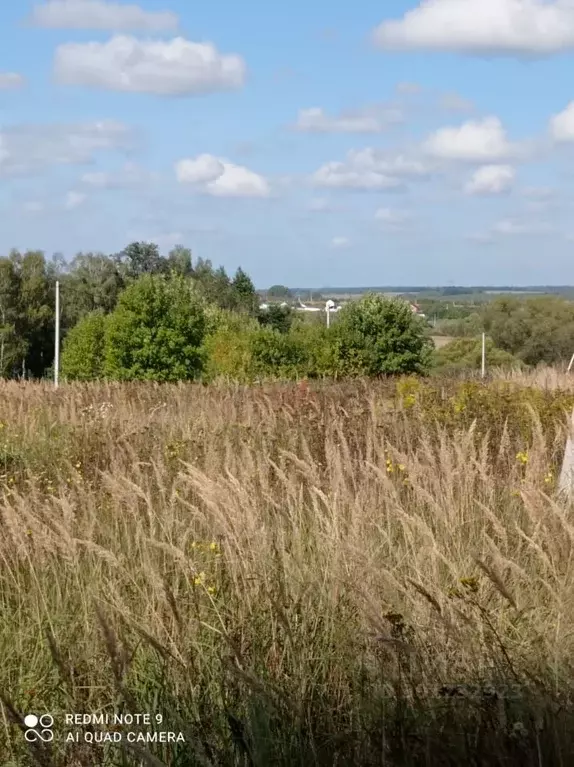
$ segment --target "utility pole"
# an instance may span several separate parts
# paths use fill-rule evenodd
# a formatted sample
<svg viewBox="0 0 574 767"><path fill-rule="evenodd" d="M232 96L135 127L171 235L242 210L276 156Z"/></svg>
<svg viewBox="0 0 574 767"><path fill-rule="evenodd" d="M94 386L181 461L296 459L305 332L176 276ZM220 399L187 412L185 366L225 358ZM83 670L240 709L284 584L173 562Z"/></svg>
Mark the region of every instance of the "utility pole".
<svg viewBox="0 0 574 767"><path fill-rule="evenodd" d="M55 292L55 349L54 374L54 382L55 388L58 388L59 382L59 372L60 350L60 306L59 283L60 282L56 281Z"/></svg>

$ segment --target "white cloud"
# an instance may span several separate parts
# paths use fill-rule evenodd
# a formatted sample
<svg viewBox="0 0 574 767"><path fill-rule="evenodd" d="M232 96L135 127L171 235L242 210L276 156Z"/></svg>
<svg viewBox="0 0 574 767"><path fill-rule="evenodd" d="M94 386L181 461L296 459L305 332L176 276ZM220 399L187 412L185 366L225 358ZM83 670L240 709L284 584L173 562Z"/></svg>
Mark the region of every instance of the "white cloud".
<svg viewBox="0 0 574 767"><path fill-rule="evenodd" d="M332 238L331 243L331 247L335 249L341 249L349 247L351 243L348 237L341 236L337 236Z"/></svg>
<svg viewBox="0 0 574 767"><path fill-rule="evenodd" d="M25 83L25 78L21 74L13 72L0 72L0 90L9 90L16 89L22 87Z"/></svg>
<svg viewBox="0 0 574 767"><path fill-rule="evenodd" d="M342 162L329 162L317 170L312 177L312 183L316 186L320 187L374 190L394 189L402 185L400 180L379 172L354 169Z"/></svg>
<svg viewBox="0 0 574 767"><path fill-rule="evenodd" d="M476 162L486 162L504 159L519 153L519 148L509 142L504 128L500 120L496 117L488 117L478 121L469 121L457 127L445 127L438 130L427 139L423 146L424 150L430 155L440 159Z"/></svg>
<svg viewBox="0 0 574 767"><path fill-rule="evenodd" d="M175 164L176 179L181 183L194 185L206 193L218 197L256 197L262 198L270 196L270 189L268 181L262 176L245 167L234 164L225 159L203 154L193 159L182 159Z"/></svg>
<svg viewBox="0 0 574 767"><path fill-rule="evenodd" d="M551 117L550 122L550 133L553 140L558 143L574 142L574 101L571 101L563 111Z"/></svg>
<svg viewBox="0 0 574 767"><path fill-rule="evenodd" d="M416 49L498 54L526 54L546 55L574 48L574 4L569 0L422 0L416 9L408 11L400 20L387 20L380 24L373 33L374 41L379 47L387 49Z"/></svg>
<svg viewBox="0 0 574 767"><path fill-rule="evenodd" d="M176 176L179 182L183 183L198 184L206 183L214 181L224 173L224 165L222 161L216 157L208 154L203 154L193 159L184 159L179 161L176 165Z"/></svg>
<svg viewBox="0 0 574 767"><path fill-rule="evenodd" d="M0 133L0 175L11 175L38 172L51 165L83 164L91 162L99 151L126 150L133 145L133 133L126 125L113 121L100 121L100 122L71 125L46 124L10 126Z"/></svg>
<svg viewBox="0 0 574 767"><path fill-rule="evenodd" d="M80 192L74 191L69 191L65 197L64 206L67 210L73 210L77 208L83 204L87 198L86 194Z"/></svg>
<svg viewBox="0 0 574 767"><path fill-rule="evenodd" d="M385 229L392 231L398 231L403 229L410 219L411 217L409 213L405 211L384 207L378 209L375 214L375 219L381 223Z"/></svg>
<svg viewBox="0 0 574 767"><path fill-rule="evenodd" d="M473 195L494 195L501 194L510 190L515 178L515 171L510 165L487 165L479 168L475 171L465 187L466 194Z"/></svg>
<svg viewBox="0 0 574 767"><path fill-rule="evenodd" d="M300 110L295 128L303 132L326 133L378 133L399 122L403 119L402 111L395 107L386 107L372 107L361 110L342 112L337 116L331 116L325 113L323 109L319 107Z"/></svg>
<svg viewBox="0 0 574 767"><path fill-rule="evenodd" d="M212 43L194 43L180 37L167 41L141 40L128 36L116 36L104 42L72 43L61 44L56 50L54 61L54 75L61 84L92 87L118 91L146 93L171 96L201 94L218 91L238 89L243 85L246 74L246 67L242 58L234 54L225 55L220 53Z"/></svg>
<svg viewBox="0 0 574 767"><path fill-rule="evenodd" d="M362 150L350 150L344 162L335 161L329 162L320 167L311 177L312 184L319 187L342 188L372 190L396 189L402 185L405 177L424 177L430 172L430 168L419 160L402 155L389 155L373 148L366 148Z"/></svg>
<svg viewBox="0 0 574 767"><path fill-rule="evenodd" d="M135 4L123 4L101 0L49 0L34 6L30 19L34 25L47 28L72 29L83 29L119 31L136 30L151 32L174 31L178 26L178 16L170 11L149 12Z"/></svg>

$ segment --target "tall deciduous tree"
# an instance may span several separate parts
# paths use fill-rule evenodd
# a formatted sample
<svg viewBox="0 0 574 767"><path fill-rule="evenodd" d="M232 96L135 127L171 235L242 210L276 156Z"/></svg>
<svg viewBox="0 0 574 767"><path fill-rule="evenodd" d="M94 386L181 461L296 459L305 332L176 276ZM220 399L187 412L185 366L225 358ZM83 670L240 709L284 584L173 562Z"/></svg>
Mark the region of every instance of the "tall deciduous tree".
<svg viewBox="0 0 574 767"><path fill-rule="evenodd" d="M136 279L145 274L160 274L166 272L168 265L166 259L162 258L157 244L145 242L132 242L118 255L118 260L125 271L126 276L131 279Z"/></svg>
<svg viewBox="0 0 574 767"><path fill-rule="evenodd" d="M10 256L18 275L19 287L17 334L22 342L22 372L33 377L42 377L53 362L54 352L54 335L55 303L53 279L49 276L44 252L38 251L28 251L22 255L14 250Z"/></svg>
<svg viewBox="0 0 574 767"><path fill-rule="evenodd" d="M116 308L106 321L104 373L107 377L120 380L140 380L173 381L194 379L201 373L203 358L201 349L206 325L204 303L191 282L178 275L143 275L122 293Z"/></svg>
<svg viewBox="0 0 574 767"><path fill-rule="evenodd" d="M64 275L61 290L62 294L63 324L65 329L75 325L83 316L96 310L100 310L107 314L115 308L120 293L125 286L125 280L120 271L119 265L114 258L100 253L79 253L71 263L68 273Z"/></svg>

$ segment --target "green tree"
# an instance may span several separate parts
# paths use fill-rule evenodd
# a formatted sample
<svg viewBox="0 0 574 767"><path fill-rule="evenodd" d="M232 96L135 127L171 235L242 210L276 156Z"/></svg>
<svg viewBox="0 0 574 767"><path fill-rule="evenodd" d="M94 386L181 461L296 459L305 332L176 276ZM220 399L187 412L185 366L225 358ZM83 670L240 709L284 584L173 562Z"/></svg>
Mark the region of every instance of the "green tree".
<svg viewBox="0 0 574 767"><path fill-rule="evenodd" d="M292 379L306 376L308 372L309 359L305 345L294 335L281 333L271 328L260 328L257 332L251 333L250 346L251 356L254 375L259 378L286 379Z"/></svg>
<svg viewBox="0 0 574 767"><path fill-rule="evenodd" d="M104 373L104 358L106 317L101 309L85 315L68 333L63 345L61 361L62 376L69 380L90 381L102 378Z"/></svg>
<svg viewBox="0 0 574 767"><path fill-rule="evenodd" d="M292 309L288 306L281 306L277 304L270 304L267 308L258 310L257 315L257 319L261 326L272 328L282 333L288 333L292 326L294 317Z"/></svg>
<svg viewBox="0 0 574 767"><path fill-rule="evenodd" d="M40 251L28 251L22 255L14 250L10 256L18 277L19 289L17 319L15 326L16 335L20 340L22 352L21 368L23 374L38 378L43 377L47 369L53 364L54 354L54 338L55 304L54 282L49 274L44 253Z"/></svg>
<svg viewBox="0 0 574 767"><path fill-rule="evenodd" d="M434 335L450 336L459 338L468 338L475 337L482 332L484 324L483 316L479 312L474 312L466 317L457 319L446 319L440 320L432 330Z"/></svg>
<svg viewBox="0 0 574 767"><path fill-rule="evenodd" d="M423 374L429 371L432 353L432 343L426 336L424 323L412 313L409 304L399 299L389 299L373 294L368 294L357 301L351 301L343 307L332 330L340 374L374 376L418 373Z"/></svg>
<svg viewBox="0 0 574 767"><path fill-rule="evenodd" d="M268 298L290 298L292 295L290 289L283 285L273 285L268 289L267 294Z"/></svg>
<svg viewBox="0 0 574 767"><path fill-rule="evenodd" d="M109 313L115 308L119 295L124 288L126 283L118 263L114 258L101 253L79 253L73 260L67 273L61 279L62 313L62 326L64 330L74 326L84 315L100 309L105 313Z"/></svg>
<svg viewBox="0 0 574 767"><path fill-rule="evenodd" d="M433 355L433 366L442 373L453 373L472 370L476 371L481 369L482 357L482 338L459 338L436 350ZM518 358L508 352L497 348L491 338L487 338L485 345L485 360L487 368L520 368L523 364Z"/></svg>
<svg viewBox="0 0 574 767"><path fill-rule="evenodd" d="M502 298L494 301L485 308L484 317L486 330L493 339L496 346L518 357L529 366L541 363L551 364L568 360L574 351L574 303L558 297L545 296L522 300L514 298Z"/></svg>
<svg viewBox="0 0 574 767"><path fill-rule="evenodd" d="M259 305L259 297L256 291L253 283L250 277L239 267L235 274L231 284L232 290L234 294L237 308L253 315L257 312Z"/></svg>
<svg viewBox="0 0 574 767"><path fill-rule="evenodd" d="M233 309L236 305L236 300L230 279L224 267L214 269L210 260L206 260L199 258L193 270L192 276L198 287L208 303L214 304L223 309Z"/></svg>
<svg viewBox="0 0 574 767"><path fill-rule="evenodd" d="M20 310L20 277L14 260L3 257L0 261L0 377L12 378L25 355L27 346L23 333Z"/></svg>
<svg viewBox="0 0 574 767"><path fill-rule="evenodd" d="M166 381L188 380L196 378L201 374L203 359L202 348L206 325L204 303L191 282L178 275L144 275L126 289L120 296L117 307L107 320L105 339L105 357L104 372L107 377L122 380L143 380Z"/></svg>
<svg viewBox="0 0 574 767"><path fill-rule="evenodd" d="M167 260L160 255L159 248L156 243L140 242L131 243L118 255L117 260L121 265L126 276L130 279L136 279L145 274L161 274L166 272L168 267Z"/></svg>
<svg viewBox="0 0 574 767"><path fill-rule="evenodd" d="M183 276L189 276L193 273L192 262L192 253L190 249L180 245L176 245L170 252L168 255L168 263L169 269Z"/></svg>

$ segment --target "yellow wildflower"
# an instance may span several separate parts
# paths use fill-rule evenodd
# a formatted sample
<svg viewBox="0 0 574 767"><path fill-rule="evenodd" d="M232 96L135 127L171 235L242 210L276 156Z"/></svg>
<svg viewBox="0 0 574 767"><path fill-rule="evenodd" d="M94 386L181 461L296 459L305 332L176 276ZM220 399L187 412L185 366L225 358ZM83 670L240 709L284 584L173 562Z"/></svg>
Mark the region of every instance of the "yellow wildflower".
<svg viewBox="0 0 574 767"><path fill-rule="evenodd" d="M518 462L523 464L524 465L528 463L528 456L527 452L523 451L521 451L517 453L516 458Z"/></svg>

